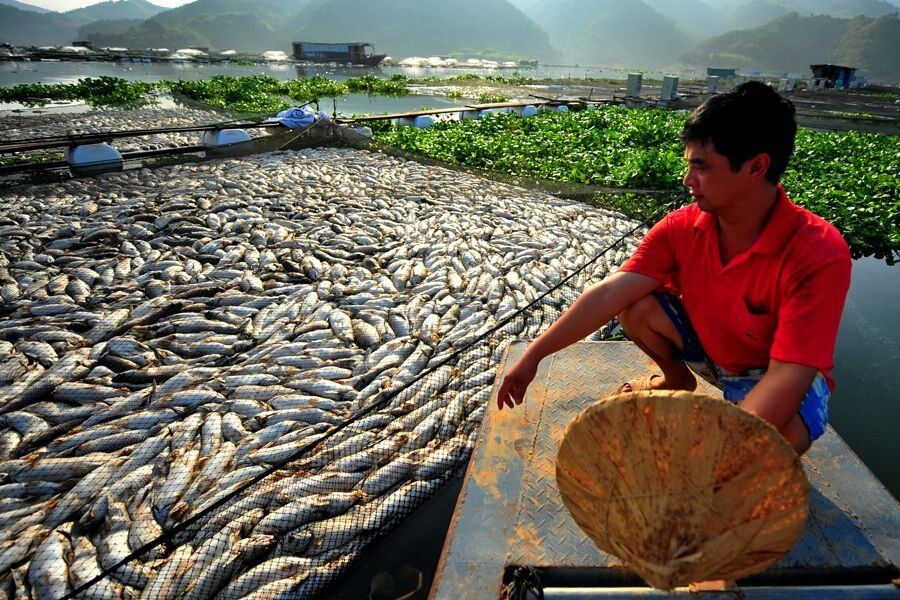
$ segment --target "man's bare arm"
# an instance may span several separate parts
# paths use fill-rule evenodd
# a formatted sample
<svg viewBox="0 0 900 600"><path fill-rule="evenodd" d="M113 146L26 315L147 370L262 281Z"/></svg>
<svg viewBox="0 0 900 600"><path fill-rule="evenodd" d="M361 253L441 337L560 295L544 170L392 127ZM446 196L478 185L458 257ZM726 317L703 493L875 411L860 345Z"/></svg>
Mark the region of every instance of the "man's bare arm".
<svg viewBox="0 0 900 600"><path fill-rule="evenodd" d="M537 366L543 358L573 344L600 328L623 310L659 287L660 282L650 277L630 272L618 272L586 290L565 313L531 344L523 355L507 373L498 394L498 405L501 410L504 403L511 408L522 402L527 388L534 376Z"/></svg>

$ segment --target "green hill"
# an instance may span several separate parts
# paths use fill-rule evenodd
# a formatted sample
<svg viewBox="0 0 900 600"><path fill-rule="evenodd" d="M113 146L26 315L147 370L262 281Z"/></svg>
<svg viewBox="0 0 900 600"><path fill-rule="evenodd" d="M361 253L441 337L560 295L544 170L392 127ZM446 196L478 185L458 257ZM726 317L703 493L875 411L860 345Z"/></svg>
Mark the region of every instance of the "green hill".
<svg viewBox="0 0 900 600"><path fill-rule="evenodd" d="M111 19L94 21L80 27L78 34L78 39L91 39L98 35L119 34L123 34L134 28L140 27L145 21L145 19Z"/></svg>
<svg viewBox="0 0 900 600"><path fill-rule="evenodd" d="M197 0L189 4L163 12L124 31L115 24L106 29L92 27L87 37L97 46L124 46L132 48L204 46L215 48L234 48L249 52L259 52L272 49L288 50L278 30L278 25L284 18L284 14L294 14L305 6L305 0L257 0L252 4L239 0Z"/></svg>
<svg viewBox="0 0 900 600"><path fill-rule="evenodd" d="M64 15L56 13L39 13L28 10L23 10L9 6L0 5L0 41L25 46L32 46L69 44L77 38L78 24Z"/></svg>
<svg viewBox="0 0 900 600"><path fill-rule="evenodd" d="M467 50L492 50L501 55L550 60L558 57L546 33L534 22L505 0L458 0L451 3L438 0L385 0L363 3L356 0L314 0L309 7L287 22L282 30L286 41L368 41L376 45L377 50L396 57L458 54Z"/></svg>
<svg viewBox="0 0 900 600"><path fill-rule="evenodd" d="M898 11L898 7L884 0L786 0L782 3L801 13L805 12L814 15L826 15L843 18L850 18L858 16L866 16L875 17L884 16Z"/></svg>
<svg viewBox="0 0 900 600"><path fill-rule="evenodd" d="M562 52L566 60L581 64L638 67L654 67L671 64L683 53L693 46L692 40L672 20L640 0L547 0L540 6L537 18L551 35L551 40Z"/></svg>
<svg viewBox="0 0 900 600"><path fill-rule="evenodd" d="M896 13L875 19L860 17L854 18L849 22L846 33L839 39L834 51L835 62L852 66L859 66L867 76L879 80L896 83L900 78L900 19Z"/></svg>
<svg viewBox="0 0 900 600"><path fill-rule="evenodd" d="M644 0L649 6L661 14L674 20L679 28L699 41L700 40L727 30L728 17L727 13L719 8L712 6L705 0Z"/></svg>
<svg viewBox="0 0 900 600"><path fill-rule="evenodd" d="M158 21L169 24L178 24L187 25L195 19L230 13L239 14L256 15L272 24L283 22L286 16L293 16L307 5L310 0L254 0L250 3L246 0L197 0L162 13L155 17Z"/></svg>
<svg viewBox="0 0 900 600"><path fill-rule="evenodd" d="M731 13L728 21L729 25L729 29L750 29L764 25L776 19L792 12L788 7L778 1L762 0L753 0L735 8Z"/></svg>
<svg viewBox="0 0 900 600"><path fill-rule="evenodd" d="M868 17L857 17L853 19L842 19L826 16L802 16L797 13L791 13L762 26L747 30L733 31L704 41L691 53L682 58L687 62L698 64L716 64L767 70L808 72L810 64L827 62L857 67L861 73L875 79L896 81L900 76L900 20L896 13L876 18Z"/></svg>
<svg viewBox="0 0 900 600"><path fill-rule="evenodd" d="M0 5L11 6L23 10L41 13L48 13L53 11L34 5L29 4L15 0L0 0Z"/></svg>
<svg viewBox="0 0 900 600"><path fill-rule="evenodd" d="M147 19L168 10L145 0L122 0L114 1L110 0L82 8L69 11L62 13L74 21L84 24L102 20Z"/></svg>

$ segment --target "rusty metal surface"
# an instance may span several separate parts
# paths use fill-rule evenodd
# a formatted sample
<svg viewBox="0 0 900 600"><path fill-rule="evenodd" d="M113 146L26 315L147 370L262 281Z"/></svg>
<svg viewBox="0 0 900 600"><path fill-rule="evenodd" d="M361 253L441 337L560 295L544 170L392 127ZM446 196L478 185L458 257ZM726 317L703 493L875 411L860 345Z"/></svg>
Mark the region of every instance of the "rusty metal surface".
<svg viewBox="0 0 900 600"><path fill-rule="evenodd" d="M582 342L543 360L523 406L499 412L495 406L499 376L447 538L432 593L432 598L497 598L505 567L511 565L621 570L621 561L598 550L574 522L563 506L555 485L555 461L558 444L569 421L592 402L613 392L621 382L646 372L652 365L634 344L619 342ZM804 457L804 466L812 486L811 513L805 531L791 552L769 568L772 573L821 573L829 576L861 569L896 569L900 547L900 506L831 428ZM513 343L500 369L501 373L524 352L525 341ZM704 385L700 391L717 394L713 388Z"/></svg>
<svg viewBox="0 0 900 600"><path fill-rule="evenodd" d="M558 448L568 423L579 413L597 400L613 393L624 382L643 375L653 368L652 362L633 344L599 342L573 345L550 357L545 379L540 382L546 390L534 445L521 490L517 507L517 520L505 564L540 566L584 566L609 567L622 566L622 562L614 556L601 552L581 530L564 507L556 485L555 466ZM720 396L719 392L704 381L699 391Z"/></svg>

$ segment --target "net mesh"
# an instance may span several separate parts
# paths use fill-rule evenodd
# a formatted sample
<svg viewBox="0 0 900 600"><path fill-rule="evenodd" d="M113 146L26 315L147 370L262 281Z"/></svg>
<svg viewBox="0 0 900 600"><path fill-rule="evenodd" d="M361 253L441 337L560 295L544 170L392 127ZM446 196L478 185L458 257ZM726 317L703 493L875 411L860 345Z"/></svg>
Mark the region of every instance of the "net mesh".
<svg viewBox="0 0 900 600"><path fill-rule="evenodd" d="M235 598L311 597L322 594L368 549L465 467L488 405L498 365L511 341L537 337L589 286L616 270L635 248L646 225L683 198L641 190L616 190L531 181L449 165L376 144L390 168L407 173L405 196L394 205L379 198L394 184L372 180L332 181L327 170L317 175L335 190L316 210L303 210L261 185L253 202L226 181L202 187L175 185L164 194L113 195L102 180L82 184L74 206L64 207L69 229L48 235L39 227L48 205L11 190L2 199L0 346L0 460L0 589L10 597L76 598ZM420 183L450 184L464 177L474 195L449 201L413 193ZM525 223L508 199L537 204L557 225ZM271 179L296 155L278 153L251 168ZM377 224L395 214L400 204L420 211L394 229L380 231ZM314 195L311 174L290 183ZM617 331L612 322L589 339L607 339ZM341 160L365 153L332 150ZM369 203L337 204L348 195ZM179 167L167 171L176 182Z"/></svg>

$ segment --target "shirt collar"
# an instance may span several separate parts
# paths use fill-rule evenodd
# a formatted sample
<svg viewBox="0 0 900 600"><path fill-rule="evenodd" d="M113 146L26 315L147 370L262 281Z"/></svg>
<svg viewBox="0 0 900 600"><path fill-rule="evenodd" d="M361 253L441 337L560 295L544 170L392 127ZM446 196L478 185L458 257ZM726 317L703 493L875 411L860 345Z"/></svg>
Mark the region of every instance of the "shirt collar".
<svg viewBox="0 0 900 600"><path fill-rule="evenodd" d="M761 234L751 247L750 252L764 254L775 254L782 250L790 238L796 222L796 214L793 203L788 199L781 183L777 187L777 198L773 211L765 225ZM700 211L694 223L695 228L708 233L717 231L717 224L716 217L710 213L704 211Z"/></svg>

